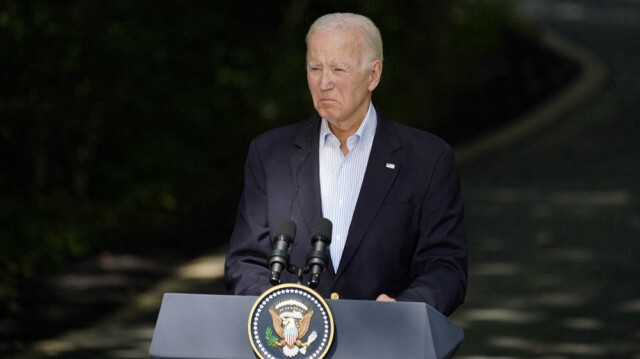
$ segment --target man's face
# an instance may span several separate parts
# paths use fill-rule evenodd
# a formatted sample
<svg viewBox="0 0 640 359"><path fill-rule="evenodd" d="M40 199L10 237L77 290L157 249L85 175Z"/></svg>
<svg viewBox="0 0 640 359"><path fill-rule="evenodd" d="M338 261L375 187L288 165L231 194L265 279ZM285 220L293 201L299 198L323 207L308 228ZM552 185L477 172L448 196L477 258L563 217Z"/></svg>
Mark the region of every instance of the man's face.
<svg viewBox="0 0 640 359"><path fill-rule="evenodd" d="M307 44L307 81L315 108L321 116L329 121L331 125L346 130L354 126L358 127L365 115L371 99L371 93L376 87L379 81L382 65L380 61L375 62L370 70L364 66L361 40L357 29L349 29L329 32L316 32L311 35Z"/></svg>

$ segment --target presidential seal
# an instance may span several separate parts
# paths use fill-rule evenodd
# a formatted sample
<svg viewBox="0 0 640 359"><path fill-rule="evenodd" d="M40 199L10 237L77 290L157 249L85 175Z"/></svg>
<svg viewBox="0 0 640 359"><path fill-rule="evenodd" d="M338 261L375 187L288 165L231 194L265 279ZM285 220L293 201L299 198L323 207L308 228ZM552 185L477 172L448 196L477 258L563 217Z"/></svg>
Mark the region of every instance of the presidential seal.
<svg viewBox="0 0 640 359"><path fill-rule="evenodd" d="M311 289L298 284L281 284L270 289L260 296L252 308L249 316L248 327L249 338L255 354L262 359L298 358L303 359L319 359L324 357L330 348L334 333L334 323L330 309L321 296Z"/></svg>

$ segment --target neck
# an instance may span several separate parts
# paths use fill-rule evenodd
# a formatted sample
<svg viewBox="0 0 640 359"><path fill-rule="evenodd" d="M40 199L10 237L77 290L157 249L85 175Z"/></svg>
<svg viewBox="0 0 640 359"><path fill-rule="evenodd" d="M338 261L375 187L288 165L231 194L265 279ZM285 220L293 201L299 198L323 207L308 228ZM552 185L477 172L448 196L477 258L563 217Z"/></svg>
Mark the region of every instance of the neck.
<svg viewBox="0 0 640 359"><path fill-rule="evenodd" d="M362 106L361 109L352 115L351 118L341 121L334 121L328 120L329 127L333 134L337 137L341 144L341 148L346 148L346 143L349 137L356 133L362 124L368 112L370 102L366 102L366 106Z"/></svg>

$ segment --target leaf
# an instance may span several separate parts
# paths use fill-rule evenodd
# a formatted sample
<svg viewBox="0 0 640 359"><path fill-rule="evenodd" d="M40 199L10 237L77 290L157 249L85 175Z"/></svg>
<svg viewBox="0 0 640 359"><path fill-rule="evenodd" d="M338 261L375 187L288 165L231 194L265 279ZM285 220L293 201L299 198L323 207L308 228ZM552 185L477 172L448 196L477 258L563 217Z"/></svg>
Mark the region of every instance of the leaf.
<svg viewBox="0 0 640 359"><path fill-rule="evenodd" d="M265 331L265 335L267 343L270 347L274 347L275 345L279 340L273 333L273 330L270 328L272 327L267 327L267 329Z"/></svg>

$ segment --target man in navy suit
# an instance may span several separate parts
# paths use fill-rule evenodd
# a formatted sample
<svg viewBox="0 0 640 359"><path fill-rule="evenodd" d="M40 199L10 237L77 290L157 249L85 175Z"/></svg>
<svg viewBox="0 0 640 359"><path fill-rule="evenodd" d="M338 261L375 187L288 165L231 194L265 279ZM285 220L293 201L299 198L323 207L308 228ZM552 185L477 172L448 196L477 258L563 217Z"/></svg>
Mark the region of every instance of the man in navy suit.
<svg viewBox="0 0 640 359"><path fill-rule="evenodd" d="M307 34L306 68L308 84L317 114L309 119L264 133L251 142L245 168L245 184L225 265L225 282L232 294L258 295L271 287L268 259L277 225L283 219L292 219L297 229L290 254L292 264L303 267L311 250L312 225L317 218L328 218L333 224L332 240L327 253L327 268L321 275L317 291L325 297L387 301L417 301L427 303L446 315L450 314L464 301L467 279L467 249L463 223L463 203L452 148L435 135L388 120L371 102L372 93L380 81L383 67L382 42L378 29L367 17L354 14L331 14L318 18ZM296 282L297 276L284 271L281 276L282 282Z"/></svg>

